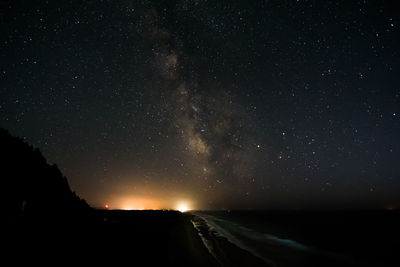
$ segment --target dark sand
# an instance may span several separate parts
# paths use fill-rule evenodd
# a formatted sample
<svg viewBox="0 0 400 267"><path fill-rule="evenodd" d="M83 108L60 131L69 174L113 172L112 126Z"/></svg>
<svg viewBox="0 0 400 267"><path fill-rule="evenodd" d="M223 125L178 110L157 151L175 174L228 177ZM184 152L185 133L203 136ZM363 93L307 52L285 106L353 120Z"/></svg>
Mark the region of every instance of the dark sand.
<svg viewBox="0 0 400 267"><path fill-rule="evenodd" d="M24 264L46 266L72 265L87 266L266 266L265 262L246 251L229 242L222 236L208 236L208 248L204 245L198 231L205 236L209 234L208 228L197 225L197 230L193 225L194 215L172 211L116 211L93 210L80 216L59 217L44 215L8 220L1 228L2 262L9 262L11 266ZM298 241L304 244L323 249L354 259L352 266L398 266L399 231L400 216L398 212L320 212L272 211L265 214L265 218L255 212L242 214L238 211L234 214L236 221L242 221L244 226L261 231L267 228L269 233ZM309 258L289 266L319 266L322 261L324 266L345 266L316 258ZM297 258L288 253L288 262ZM255 216L258 220L248 220L250 216ZM209 252L210 245L213 249L213 255ZM248 225L249 221L260 223Z"/></svg>
<svg viewBox="0 0 400 267"><path fill-rule="evenodd" d="M3 230L6 237L1 241L6 248L4 255L15 265L24 263L57 266L63 264L69 265L74 264L93 266L99 265L104 266L222 266L209 252L191 222L192 215L173 211L108 211L96 210L84 219L74 219L69 222L53 218L42 219L42 218L31 219L9 224ZM223 266L265 266L262 261L223 239L213 241L223 254Z"/></svg>

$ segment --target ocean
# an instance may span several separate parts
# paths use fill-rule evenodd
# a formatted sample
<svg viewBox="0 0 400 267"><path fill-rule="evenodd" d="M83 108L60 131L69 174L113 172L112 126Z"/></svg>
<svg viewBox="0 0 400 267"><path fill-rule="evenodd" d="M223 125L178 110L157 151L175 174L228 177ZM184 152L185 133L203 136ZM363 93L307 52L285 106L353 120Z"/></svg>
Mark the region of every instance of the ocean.
<svg viewBox="0 0 400 267"><path fill-rule="evenodd" d="M387 212L321 211L194 211L192 222L208 251L224 266L232 265L224 260L230 252L222 250L221 242L228 242L258 258L267 266L396 266L399 231L395 222L399 222L399 214Z"/></svg>

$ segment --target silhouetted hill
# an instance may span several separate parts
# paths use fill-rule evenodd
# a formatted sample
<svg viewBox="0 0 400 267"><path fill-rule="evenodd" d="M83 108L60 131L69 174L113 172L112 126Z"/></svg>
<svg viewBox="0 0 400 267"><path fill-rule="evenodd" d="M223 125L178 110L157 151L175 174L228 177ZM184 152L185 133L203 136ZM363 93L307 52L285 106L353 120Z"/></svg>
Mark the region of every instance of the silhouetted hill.
<svg viewBox="0 0 400 267"><path fill-rule="evenodd" d="M86 211L90 208L86 202L78 197L69 187L67 179L62 174L56 165L49 165L39 150L34 148L26 143L21 139L10 135L6 129L0 129L0 154L1 170L0 168L2 204L3 211L8 219L13 221L23 218L38 217L43 218L57 215L63 217L80 214Z"/></svg>

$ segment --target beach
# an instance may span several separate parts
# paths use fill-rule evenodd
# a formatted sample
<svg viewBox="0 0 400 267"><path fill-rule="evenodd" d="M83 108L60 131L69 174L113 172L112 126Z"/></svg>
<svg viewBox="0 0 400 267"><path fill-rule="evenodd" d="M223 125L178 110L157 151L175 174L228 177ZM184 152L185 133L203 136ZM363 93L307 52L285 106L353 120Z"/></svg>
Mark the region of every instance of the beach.
<svg viewBox="0 0 400 267"><path fill-rule="evenodd" d="M122 266L129 264L135 266L279 266L284 267L301 266L396 266L396 254L395 249L398 245L398 231L396 227L399 217L398 213L316 212L282 211L238 211L234 212L214 211L197 211L184 213L164 210L152 211L93 210L77 217L32 216L9 223L3 228L4 255L15 264L32 263L53 265L60 262L72 264Z"/></svg>
<svg viewBox="0 0 400 267"><path fill-rule="evenodd" d="M92 265L124 266L129 263L134 266L222 266L249 266L266 266L261 260L254 257L250 253L239 248L223 239L214 240L214 245L219 247L225 256L224 262L219 262L210 252L204 244L197 230L192 223L194 216L189 213L183 213L175 211L133 211L111 210L95 210L84 218L69 220L48 217L44 218L30 218L16 223L8 224L5 233L6 238L2 241L6 246L5 254L14 264L21 263L55 264L54 260L74 264L78 263Z"/></svg>
<svg viewBox="0 0 400 267"><path fill-rule="evenodd" d="M373 211L353 210L333 210L329 211L307 210L255 210L253 211L194 211L194 225L201 233L203 242L217 259L225 259L219 247L214 245L215 240L226 240L259 259L269 266L289 267L304 266L398 266L397 248L399 248L400 232L398 226L400 222L400 213L396 211L377 210ZM222 266L229 266L229 263Z"/></svg>

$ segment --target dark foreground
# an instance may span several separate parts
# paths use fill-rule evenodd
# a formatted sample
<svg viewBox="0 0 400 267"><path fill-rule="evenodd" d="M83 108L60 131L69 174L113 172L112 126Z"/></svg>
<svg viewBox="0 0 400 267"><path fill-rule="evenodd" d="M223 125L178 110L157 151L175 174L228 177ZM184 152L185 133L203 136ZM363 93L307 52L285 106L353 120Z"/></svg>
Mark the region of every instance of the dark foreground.
<svg viewBox="0 0 400 267"><path fill-rule="evenodd" d="M15 265L27 263L31 265L37 264L46 265L75 264L91 266L99 265L104 266L166 266L222 266L219 262L210 254L192 223L194 215L172 211L118 211L95 210L83 216L70 218L48 217L44 220L42 216L36 218L20 219L18 221L8 222L2 230L6 238L1 241L6 249L3 254ZM224 266L265 266L262 260L224 240L219 240L218 244L226 254L227 259L223 261Z"/></svg>
<svg viewBox="0 0 400 267"><path fill-rule="evenodd" d="M398 212L288 212L284 211L254 212L205 212L183 213L172 211L111 211L94 210L77 217L32 216L7 222L1 230L4 262L11 260L12 266L25 263L47 265L75 264L93 266L100 264L104 266L290 266L398 266L399 233L400 217ZM302 245L313 250L302 249Z"/></svg>
<svg viewBox="0 0 400 267"><path fill-rule="evenodd" d="M363 211L350 210L324 211L271 211L208 211L194 212L197 228L199 228L211 245L222 235L239 247L250 252L270 265L282 267L310 266L400 266L399 254L400 248L400 211L375 210ZM223 251L217 245L213 250L218 259L224 259Z"/></svg>
<svg viewBox="0 0 400 267"><path fill-rule="evenodd" d="M4 254L12 260L13 265L20 263L29 263L49 264L57 266L65 263L92 266L99 264L103 266L123 266L127 265L134 266L218 266L205 247L190 222L190 215L172 211L93 211L84 218L77 221L75 218L68 222L57 219L49 219L44 222L39 218L26 220L10 224L1 230L8 238L1 240L7 249Z"/></svg>

